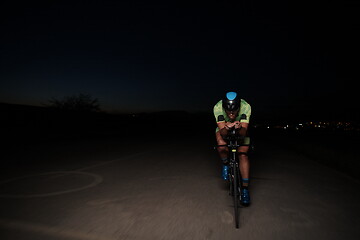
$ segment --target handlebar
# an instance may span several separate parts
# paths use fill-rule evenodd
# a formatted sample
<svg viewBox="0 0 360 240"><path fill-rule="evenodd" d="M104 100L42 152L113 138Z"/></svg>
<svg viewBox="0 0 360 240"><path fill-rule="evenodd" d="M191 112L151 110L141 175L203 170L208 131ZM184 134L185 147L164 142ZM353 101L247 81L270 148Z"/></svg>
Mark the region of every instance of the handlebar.
<svg viewBox="0 0 360 240"><path fill-rule="evenodd" d="M230 133L226 136L222 138L225 140L232 141L240 140L244 140L245 137L238 134L237 135L237 131L238 129L233 128L228 132Z"/></svg>
<svg viewBox="0 0 360 240"><path fill-rule="evenodd" d="M222 147L237 148L241 146L248 146L243 144L238 144L237 141L242 141L246 138L243 136L239 136L241 135L237 134L237 129L233 128L232 128L227 136L223 137L224 140L230 143L222 145L215 145L217 146L213 148L215 149L219 147Z"/></svg>
<svg viewBox="0 0 360 240"><path fill-rule="evenodd" d="M224 145L217 145L213 148L215 149L219 147L225 147L223 146L227 147L232 148L237 148L243 146L249 146L247 145L243 145L235 144L237 145L231 144L226 144Z"/></svg>
<svg viewBox="0 0 360 240"><path fill-rule="evenodd" d="M218 148L219 147L226 147L234 149L243 146L248 146L250 147L250 151L254 151L254 145L252 144L243 144L246 137L247 136L242 136L236 133L238 132L233 127L227 136L223 137L223 138L228 144L214 146L214 150ZM239 141L241 142L239 145L237 141Z"/></svg>
<svg viewBox="0 0 360 240"><path fill-rule="evenodd" d="M237 142L231 141L232 140L242 140L245 138L243 137L237 137L236 135L236 138L232 139L230 141L230 143L222 145L217 145L213 148L215 149L219 147L223 147L236 148L243 146L249 146L246 144L238 144Z"/></svg>

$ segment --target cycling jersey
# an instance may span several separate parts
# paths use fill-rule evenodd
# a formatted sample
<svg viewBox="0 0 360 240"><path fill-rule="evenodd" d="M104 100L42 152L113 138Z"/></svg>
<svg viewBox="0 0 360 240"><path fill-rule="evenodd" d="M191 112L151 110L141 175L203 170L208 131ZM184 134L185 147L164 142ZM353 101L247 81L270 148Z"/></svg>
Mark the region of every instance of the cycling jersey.
<svg viewBox="0 0 360 240"><path fill-rule="evenodd" d="M238 114L235 120L233 121L238 121L246 123L249 123L251 112L251 107L245 100L241 99L240 109ZM220 100L214 107L214 109L213 109L216 120L217 123L222 122L232 122L226 113L225 109L222 106L222 100Z"/></svg>
<svg viewBox="0 0 360 240"><path fill-rule="evenodd" d="M251 107L245 100L241 99L240 109L238 114L234 121L238 121L246 123L249 123L250 118L251 114ZM214 114L217 123L222 122L232 122L226 113L225 109L222 106L222 100L220 100L214 107L213 112L214 110ZM246 145L250 145L250 137L245 137L243 144ZM216 132L218 132L220 128L216 127Z"/></svg>

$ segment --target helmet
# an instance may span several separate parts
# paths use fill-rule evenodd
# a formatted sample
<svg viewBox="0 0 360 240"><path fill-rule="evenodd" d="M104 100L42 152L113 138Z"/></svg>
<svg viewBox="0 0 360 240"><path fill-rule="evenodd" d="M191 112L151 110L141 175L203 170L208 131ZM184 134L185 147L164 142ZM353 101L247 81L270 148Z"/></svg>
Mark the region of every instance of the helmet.
<svg viewBox="0 0 360 240"><path fill-rule="evenodd" d="M240 99L237 93L235 92L228 92L225 97L222 101L222 105L225 110L230 111L235 111L239 109L240 107Z"/></svg>

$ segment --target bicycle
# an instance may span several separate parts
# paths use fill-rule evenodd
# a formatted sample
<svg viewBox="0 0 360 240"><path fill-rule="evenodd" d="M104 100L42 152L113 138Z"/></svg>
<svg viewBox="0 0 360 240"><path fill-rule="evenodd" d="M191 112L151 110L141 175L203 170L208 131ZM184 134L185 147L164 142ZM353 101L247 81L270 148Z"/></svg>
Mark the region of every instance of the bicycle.
<svg viewBox="0 0 360 240"><path fill-rule="evenodd" d="M216 148L226 146L229 150L229 178L228 176L229 182L229 195L233 196L234 205L234 209L235 223L236 228L239 228L239 208L241 204L241 190L242 186L241 181L242 178L239 169L238 151L237 150L239 146L244 146L238 143L244 138L236 134L236 130L234 128L224 140L227 140L228 144L224 145L217 145Z"/></svg>

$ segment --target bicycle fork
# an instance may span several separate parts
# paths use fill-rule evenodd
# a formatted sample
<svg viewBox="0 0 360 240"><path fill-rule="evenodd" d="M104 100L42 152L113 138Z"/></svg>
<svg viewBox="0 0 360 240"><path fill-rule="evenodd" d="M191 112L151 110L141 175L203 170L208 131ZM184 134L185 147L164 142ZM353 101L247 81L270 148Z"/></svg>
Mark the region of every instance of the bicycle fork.
<svg viewBox="0 0 360 240"><path fill-rule="evenodd" d="M230 190L229 195L234 195L235 192L238 197L239 195L239 200L241 200L240 188L241 180L240 182L239 164L237 161L236 157L237 157L236 149L232 149L230 163L229 180L230 186ZM237 186L236 189L235 188L234 190L235 186ZM236 185L235 183L236 180Z"/></svg>

